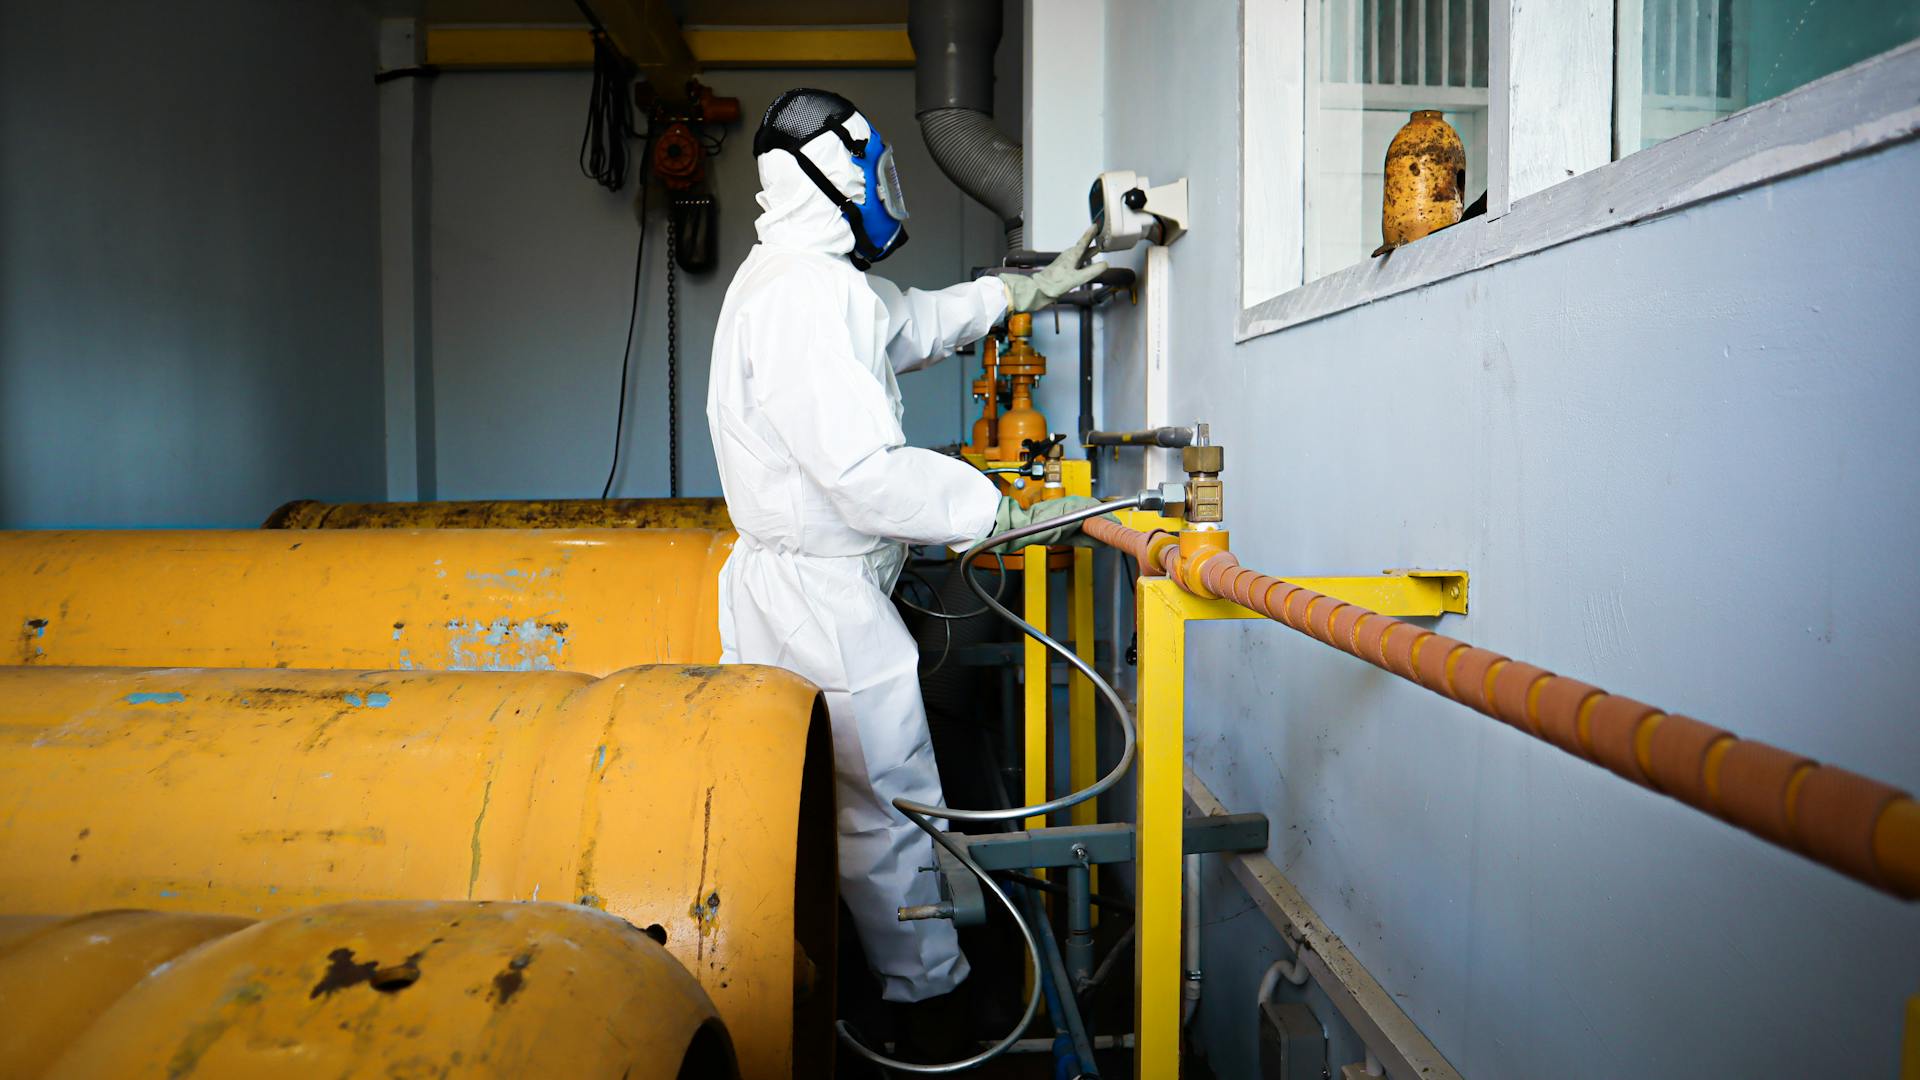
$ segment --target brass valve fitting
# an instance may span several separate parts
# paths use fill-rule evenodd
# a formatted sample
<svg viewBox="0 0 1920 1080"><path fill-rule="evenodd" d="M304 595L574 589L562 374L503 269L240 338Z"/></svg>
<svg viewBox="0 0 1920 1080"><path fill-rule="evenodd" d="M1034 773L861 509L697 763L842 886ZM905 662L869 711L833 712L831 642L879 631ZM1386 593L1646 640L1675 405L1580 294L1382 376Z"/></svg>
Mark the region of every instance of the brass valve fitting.
<svg viewBox="0 0 1920 1080"><path fill-rule="evenodd" d="M1219 475L1224 469L1224 447L1210 444L1208 425L1204 422L1196 424L1193 444L1181 449L1182 468L1187 474L1185 519L1189 524L1216 529L1224 520L1224 490Z"/></svg>

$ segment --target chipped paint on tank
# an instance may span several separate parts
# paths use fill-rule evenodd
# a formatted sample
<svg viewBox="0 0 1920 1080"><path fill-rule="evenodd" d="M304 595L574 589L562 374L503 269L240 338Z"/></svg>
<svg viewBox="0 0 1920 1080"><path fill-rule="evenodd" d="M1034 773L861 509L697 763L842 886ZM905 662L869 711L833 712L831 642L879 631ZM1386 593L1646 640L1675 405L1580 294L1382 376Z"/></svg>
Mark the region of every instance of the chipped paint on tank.
<svg viewBox="0 0 1920 1080"><path fill-rule="evenodd" d="M352 692L343 694L343 700L348 704L356 707L379 708L387 707L391 702L391 696L383 692L372 692L364 695Z"/></svg>
<svg viewBox="0 0 1920 1080"><path fill-rule="evenodd" d="M565 623L530 618L516 621L501 616L489 622L454 619L447 622L447 665L449 670L516 671L538 671L559 670L567 643Z"/></svg>
<svg viewBox="0 0 1920 1080"><path fill-rule="evenodd" d="M124 700L129 704L172 704L184 701L184 694L179 692L134 692L127 695Z"/></svg>

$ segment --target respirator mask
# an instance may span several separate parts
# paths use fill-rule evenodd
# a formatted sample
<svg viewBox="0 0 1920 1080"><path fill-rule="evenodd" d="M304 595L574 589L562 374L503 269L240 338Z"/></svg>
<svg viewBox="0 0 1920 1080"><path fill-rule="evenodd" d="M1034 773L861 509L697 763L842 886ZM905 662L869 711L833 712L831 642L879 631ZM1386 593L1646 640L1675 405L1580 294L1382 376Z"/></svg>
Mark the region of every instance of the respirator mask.
<svg viewBox="0 0 1920 1080"><path fill-rule="evenodd" d="M888 256L908 239L903 224L908 215L891 147L869 122L867 138L853 139L845 124L857 111L851 102L833 92L801 88L784 93L770 105L754 138L755 156L779 149L792 154L802 171L841 212L855 237L851 260L862 270ZM829 131L835 133L865 178L865 195L859 203L843 193L802 150L807 142Z"/></svg>

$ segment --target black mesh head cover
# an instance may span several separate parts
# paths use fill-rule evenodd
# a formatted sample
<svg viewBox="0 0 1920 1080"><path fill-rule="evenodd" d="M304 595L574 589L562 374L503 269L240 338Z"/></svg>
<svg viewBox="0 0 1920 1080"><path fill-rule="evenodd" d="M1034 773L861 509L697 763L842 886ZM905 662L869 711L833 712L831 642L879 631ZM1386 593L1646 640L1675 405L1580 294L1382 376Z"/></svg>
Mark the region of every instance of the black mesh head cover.
<svg viewBox="0 0 1920 1080"><path fill-rule="evenodd" d="M834 92L805 88L796 88L783 93L768 107L754 139L753 149L756 156L778 148L798 155L804 144L824 132L843 124L857 112L855 105Z"/></svg>

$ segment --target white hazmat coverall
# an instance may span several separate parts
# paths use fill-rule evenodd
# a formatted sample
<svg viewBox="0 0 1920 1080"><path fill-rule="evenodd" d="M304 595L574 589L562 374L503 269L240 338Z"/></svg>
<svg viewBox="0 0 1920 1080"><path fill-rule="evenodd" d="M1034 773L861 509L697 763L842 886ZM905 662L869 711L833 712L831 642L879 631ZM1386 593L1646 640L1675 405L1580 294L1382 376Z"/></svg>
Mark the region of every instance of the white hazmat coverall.
<svg viewBox="0 0 1920 1080"><path fill-rule="evenodd" d="M905 559L905 543L956 544L988 535L1001 497L991 481L963 461L904 445L897 374L925 366L986 333L1006 309L1006 289L991 276L936 292L906 291L851 266L852 232L840 212L782 150L760 155L759 241L732 279L716 327L707 412L726 503L740 538L719 579L722 662L774 665L797 672L822 688L830 709L836 780L840 886L886 1000L911 1003L952 991L969 973L953 926L945 920L897 921L897 907L938 901L931 840L891 805L896 797L944 805L917 678L918 650L888 597ZM802 149L831 181L858 203L865 179L836 135L827 131ZM866 120L856 114L845 125L854 139L866 137Z"/></svg>

